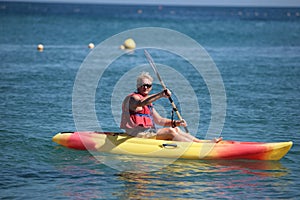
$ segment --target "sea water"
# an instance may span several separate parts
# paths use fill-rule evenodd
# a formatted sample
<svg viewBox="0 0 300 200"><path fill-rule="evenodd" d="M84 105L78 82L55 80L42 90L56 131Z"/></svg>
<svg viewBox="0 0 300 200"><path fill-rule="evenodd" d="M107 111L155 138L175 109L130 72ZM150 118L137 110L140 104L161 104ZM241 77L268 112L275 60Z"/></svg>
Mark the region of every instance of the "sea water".
<svg viewBox="0 0 300 200"><path fill-rule="evenodd" d="M193 7L63 4L10 3L0 2L0 46L1 68L0 88L1 92L0 109L0 173L0 198L5 199L78 199L187 199L296 199L300 196L299 184L300 80L300 8ZM174 30L184 34L201 44L213 59L221 75L226 93L226 117L221 136L229 140L273 142L282 141L293 141L294 145L290 151L282 160L274 162L248 161L208 161L178 160L157 170L151 171L168 161L164 159L145 159L123 155L100 154L98 158L85 151L78 151L65 148L53 143L50 139L59 131L76 131L72 106L73 85L80 67L92 50L87 48L89 43L99 44L114 35L128 30L143 27L159 27ZM124 72L137 63L148 63L140 50L132 54L124 55L117 63L118 67L111 67L106 74L104 85L98 87L96 92L95 107L98 116L104 113L107 117L102 117L99 122L105 130L120 131L110 109L110 93L117 80ZM197 95L199 99L200 111L199 127L195 136L204 138L210 122L210 94L202 78L189 79L193 72L175 57L164 52L155 56L155 60L176 68L193 84L198 83ZM129 166L137 160L142 170L138 173L132 173L103 164L102 160L121 161ZM40 53L36 48L41 42L45 49ZM190 97L184 89L177 96ZM170 118L170 106L165 114ZM160 91L158 83L153 90ZM169 106L167 99L162 105ZM189 113L182 113L183 117Z"/></svg>

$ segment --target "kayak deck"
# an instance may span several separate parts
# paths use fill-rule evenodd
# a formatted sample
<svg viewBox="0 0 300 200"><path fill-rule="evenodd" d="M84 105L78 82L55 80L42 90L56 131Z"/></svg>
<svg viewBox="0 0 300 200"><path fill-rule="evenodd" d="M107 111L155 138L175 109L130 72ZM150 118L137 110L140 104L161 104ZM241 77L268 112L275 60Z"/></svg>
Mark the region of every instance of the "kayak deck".
<svg viewBox="0 0 300 200"><path fill-rule="evenodd" d="M209 140L202 140L204 141L199 143L193 142L184 142L161 140L137 138L128 135L124 133L104 132L62 132L55 135L52 140L57 143L63 146L74 149L104 152L119 154L126 154L150 157L182 158L187 159L239 159L262 160L279 160L286 155L292 146L293 142L276 142L272 143L254 142L244 142L224 140L217 143L215 143Z"/></svg>

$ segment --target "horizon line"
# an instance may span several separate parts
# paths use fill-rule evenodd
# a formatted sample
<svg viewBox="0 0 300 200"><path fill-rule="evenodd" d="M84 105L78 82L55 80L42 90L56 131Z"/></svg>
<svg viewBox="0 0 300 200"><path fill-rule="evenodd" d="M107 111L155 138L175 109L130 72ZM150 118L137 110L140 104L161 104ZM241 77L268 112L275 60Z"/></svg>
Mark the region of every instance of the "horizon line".
<svg viewBox="0 0 300 200"><path fill-rule="evenodd" d="M173 6L177 7L180 6L184 6L191 7L189 6L202 7L245 7L272 8L300 8L300 5L269 5L263 4L259 5L245 4L228 4L208 3L195 4L191 3L172 3L174 4L151 2L142 3L132 2L97 2L92 0L88 0L83 2L82 0L75 0L71 1L67 0L19 0L0 0L0 2L7 3L45 3L49 4L53 3L62 4L91 4L91 5L95 4L100 5L118 5L122 6L122 5L143 6Z"/></svg>

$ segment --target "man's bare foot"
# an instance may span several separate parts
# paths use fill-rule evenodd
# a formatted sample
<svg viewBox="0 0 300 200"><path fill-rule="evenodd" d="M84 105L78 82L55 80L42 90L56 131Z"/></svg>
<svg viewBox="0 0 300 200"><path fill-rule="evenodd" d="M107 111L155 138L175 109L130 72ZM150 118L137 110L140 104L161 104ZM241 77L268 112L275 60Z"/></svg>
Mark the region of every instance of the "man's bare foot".
<svg viewBox="0 0 300 200"><path fill-rule="evenodd" d="M223 138L221 137L217 138L215 138L214 137L213 142L218 143L221 141L222 141Z"/></svg>

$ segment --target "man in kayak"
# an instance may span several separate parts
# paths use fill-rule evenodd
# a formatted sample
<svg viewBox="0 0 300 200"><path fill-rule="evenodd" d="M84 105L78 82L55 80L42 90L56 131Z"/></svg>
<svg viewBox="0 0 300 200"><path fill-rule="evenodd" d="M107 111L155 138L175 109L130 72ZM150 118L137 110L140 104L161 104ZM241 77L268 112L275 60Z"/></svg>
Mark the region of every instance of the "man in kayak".
<svg viewBox="0 0 300 200"><path fill-rule="evenodd" d="M161 117L155 109L152 104L155 101L161 98L168 98L171 94L170 90L167 89L155 94L149 94L152 88L153 79L148 72L142 72L137 78L137 91L133 93L128 95L124 100L122 106L122 115L120 127L121 129L125 129L126 133L132 136L144 138L155 138L161 140L169 140L191 142L200 142L200 140L189 134L182 131L178 126L187 126L185 120L177 120L173 121L173 120ZM165 126L164 128L156 129L154 124L157 124L161 126Z"/></svg>

